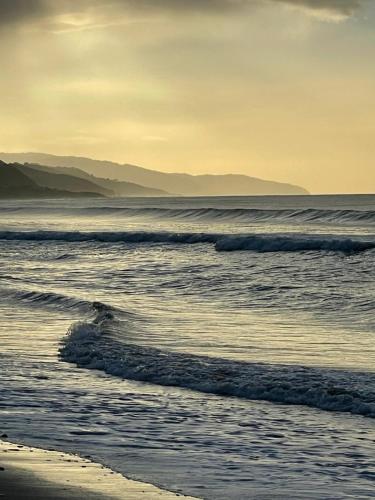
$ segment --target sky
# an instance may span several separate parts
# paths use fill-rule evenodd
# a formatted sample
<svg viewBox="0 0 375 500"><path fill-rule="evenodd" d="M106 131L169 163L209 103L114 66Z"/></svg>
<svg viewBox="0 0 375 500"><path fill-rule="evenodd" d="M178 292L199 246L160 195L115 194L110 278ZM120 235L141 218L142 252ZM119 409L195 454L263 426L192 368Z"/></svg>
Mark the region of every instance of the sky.
<svg viewBox="0 0 375 500"><path fill-rule="evenodd" d="M239 173L301 185L314 193L375 193L375 0L0 0L0 89L1 95L0 150L9 152L32 151L84 156L140 165L168 172L209 173Z"/></svg>

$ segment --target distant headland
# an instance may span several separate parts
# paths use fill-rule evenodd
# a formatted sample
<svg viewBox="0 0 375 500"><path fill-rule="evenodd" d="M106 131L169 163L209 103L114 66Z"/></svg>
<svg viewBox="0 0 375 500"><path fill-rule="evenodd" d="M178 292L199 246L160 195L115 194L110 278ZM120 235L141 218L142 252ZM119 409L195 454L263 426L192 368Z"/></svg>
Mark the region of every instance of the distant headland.
<svg viewBox="0 0 375 500"><path fill-rule="evenodd" d="M230 196L263 195L309 195L308 191L302 187L290 184L265 180L240 174L208 175L194 175L182 173L167 173L132 165L72 156L59 156L43 153L0 153L0 198L27 197L69 197L86 196L105 197L128 196Z"/></svg>

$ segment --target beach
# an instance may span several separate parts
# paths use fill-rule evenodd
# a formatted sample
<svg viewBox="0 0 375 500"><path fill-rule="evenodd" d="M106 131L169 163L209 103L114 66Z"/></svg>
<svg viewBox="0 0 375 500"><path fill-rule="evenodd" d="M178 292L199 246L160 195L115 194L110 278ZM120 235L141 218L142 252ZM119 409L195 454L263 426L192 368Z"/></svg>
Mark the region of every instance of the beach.
<svg viewBox="0 0 375 500"><path fill-rule="evenodd" d="M168 492L148 484L127 479L111 470L89 460L72 455L14 444L6 441L0 441L0 498L12 500L77 500L81 499L90 500L139 500L143 499L152 500L170 500L178 498L188 499L193 498Z"/></svg>

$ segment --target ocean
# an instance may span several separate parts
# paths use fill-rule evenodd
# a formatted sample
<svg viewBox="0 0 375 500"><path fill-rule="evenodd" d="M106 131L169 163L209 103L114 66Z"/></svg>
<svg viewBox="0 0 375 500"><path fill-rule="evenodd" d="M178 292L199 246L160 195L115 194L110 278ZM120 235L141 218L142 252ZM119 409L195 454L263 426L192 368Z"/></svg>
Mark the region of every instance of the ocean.
<svg viewBox="0 0 375 500"><path fill-rule="evenodd" d="M336 196L89 199L14 201L0 201L0 429L11 441L88 456L133 479L139 479L176 492L207 499L374 499L375 475L375 195Z"/></svg>

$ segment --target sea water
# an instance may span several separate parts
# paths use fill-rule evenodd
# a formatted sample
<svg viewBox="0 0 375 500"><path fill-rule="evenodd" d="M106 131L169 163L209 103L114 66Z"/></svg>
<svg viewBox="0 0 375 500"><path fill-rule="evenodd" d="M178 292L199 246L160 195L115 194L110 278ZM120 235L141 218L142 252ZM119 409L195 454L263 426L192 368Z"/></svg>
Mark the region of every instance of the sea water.
<svg viewBox="0 0 375 500"><path fill-rule="evenodd" d="M207 499L340 498L372 498L375 485L375 269L375 196L342 196L177 198L4 201L0 202L0 364L0 429L13 441L88 455L129 477L151 482L161 487Z"/></svg>

